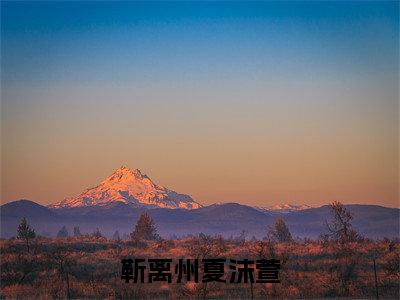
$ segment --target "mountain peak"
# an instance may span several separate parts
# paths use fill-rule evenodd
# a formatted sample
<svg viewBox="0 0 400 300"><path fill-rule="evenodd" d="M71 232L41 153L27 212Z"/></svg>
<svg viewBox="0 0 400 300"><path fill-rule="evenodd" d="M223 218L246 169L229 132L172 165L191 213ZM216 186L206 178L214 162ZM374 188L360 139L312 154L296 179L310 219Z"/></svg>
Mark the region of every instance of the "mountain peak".
<svg viewBox="0 0 400 300"><path fill-rule="evenodd" d="M116 169L115 170L113 173L122 173L127 174L140 173L142 172L138 169L133 169L133 170L123 165L118 168Z"/></svg>
<svg viewBox="0 0 400 300"><path fill-rule="evenodd" d="M158 208L156 207L175 209L175 208L192 209L201 207L201 205L193 200L189 195L181 194L160 185L154 183L148 176L144 174L138 169L130 169L122 165L114 171L111 175L107 177L97 186L86 190L77 196L64 199L60 202L49 206L54 208L87 206L106 205L112 202L120 202L137 206L145 206L151 208Z"/></svg>
<svg viewBox="0 0 400 300"><path fill-rule="evenodd" d="M128 177L133 176L139 178L147 178L147 176L141 173L142 172L138 169L130 169L123 165L121 166L115 170L111 176L115 175L120 176L124 176Z"/></svg>

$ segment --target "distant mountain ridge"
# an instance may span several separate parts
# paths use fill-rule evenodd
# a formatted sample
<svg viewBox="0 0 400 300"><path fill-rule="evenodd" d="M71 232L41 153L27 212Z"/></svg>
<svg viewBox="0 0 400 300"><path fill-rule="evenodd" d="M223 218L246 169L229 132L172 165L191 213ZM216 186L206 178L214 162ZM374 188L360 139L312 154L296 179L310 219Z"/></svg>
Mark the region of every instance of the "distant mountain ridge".
<svg viewBox="0 0 400 300"><path fill-rule="evenodd" d="M16 235L16 230L22 217L26 217L37 233L50 236L55 236L60 228L65 225L71 234L74 226L79 226L83 233L91 233L98 227L104 235L111 236L117 230L122 234L127 234L132 231L141 213L146 210L154 220L161 235L167 238L172 235L182 236L183 235L204 233L209 234L220 234L226 237L239 235L244 229L249 238L254 235L259 238L263 238L268 228L278 218L283 217L293 236L300 238L316 238L322 233L326 232L325 222L331 218L331 213L329 205L301 210L287 212L273 211L262 211L249 206L236 203L215 204L194 209L149 208L145 206L135 206L119 201L110 202L103 205L49 208L28 200L19 200L0 206L1 222L1 237L10 237ZM399 237L399 209L372 205L345 205L354 215L353 225L364 236L370 238Z"/></svg>
<svg viewBox="0 0 400 300"><path fill-rule="evenodd" d="M257 206L253 207L261 211L270 211L289 212L297 211L313 208L313 206L307 205L298 205L290 204L284 203L286 204L279 204L268 206Z"/></svg>
<svg viewBox="0 0 400 300"><path fill-rule="evenodd" d="M278 218L284 218L293 235L302 238L316 238L327 229L325 223L331 215L329 206L313 207L306 205L285 204L262 207L252 207L236 203L225 203L203 206L192 199L189 195L181 194L155 183L138 169L131 170L123 166L116 170L95 187L87 189L77 196L68 198L47 207L28 200L20 200L8 203L0 206L1 226L0 237L10 237L16 235L16 229L22 218L26 217L39 234L55 236L58 230L64 225L71 230L75 226L80 226L82 232L89 233L98 228L106 235L110 236L117 230L121 233L130 233L139 216L143 211L147 211L152 217L156 223L162 236L197 234L201 232L208 234L220 234L226 236L236 235L245 230L248 234L261 238L265 236L267 228ZM399 208L388 208L375 205L345 205L354 215L354 227L364 236L373 238L392 237L399 237Z"/></svg>
<svg viewBox="0 0 400 300"><path fill-rule="evenodd" d="M132 170L124 166L117 169L108 177L103 180L100 184L93 188L89 188L77 196L66 198L60 202L49 205L49 208L66 208L106 205L115 202L120 202L138 207L145 206L148 208L167 208L174 209L178 208L187 209L193 209L200 208L202 205L193 200L189 195L181 194L160 185L154 183L148 176L143 174L138 169Z"/></svg>

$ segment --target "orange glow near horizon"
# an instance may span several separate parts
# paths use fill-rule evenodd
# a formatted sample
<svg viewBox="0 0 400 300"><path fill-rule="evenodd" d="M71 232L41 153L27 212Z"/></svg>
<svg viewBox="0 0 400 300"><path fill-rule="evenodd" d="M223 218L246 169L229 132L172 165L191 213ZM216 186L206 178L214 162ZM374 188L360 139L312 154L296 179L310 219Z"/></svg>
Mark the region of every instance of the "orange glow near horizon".
<svg viewBox="0 0 400 300"><path fill-rule="evenodd" d="M94 111L81 105L81 114L88 118L78 120L71 117L78 112L60 107L56 117L47 114L46 107L37 110L20 108L21 119L12 120L5 116L3 125L2 178L2 203L24 198L43 204L55 203L65 197L77 195L85 189L96 185L121 165L140 169L155 182L181 193L189 194L198 202L205 205L217 202L235 202L260 206L281 203L320 205L336 200L346 203L364 203L398 207L398 155L392 111L376 102L374 107L383 113L376 119L374 110L365 110L358 120L346 115L346 98L336 104L338 112L326 110L321 116L303 107L301 103L291 103L292 107L284 113L279 105L275 103L275 111L269 111L266 104L258 103L258 109L251 108L244 98L236 96L234 105L219 113L212 110L208 103L198 103L197 107L181 105L181 112L169 111L171 119L162 119L168 106L155 108L143 115L119 107L113 114L113 120L103 123L100 117L116 104L112 102ZM142 103L141 112L147 112L151 103ZM163 99L173 98L164 90ZM232 100L231 95L226 95L222 98ZM96 93L97 98L107 97ZM368 96L360 93L359 98ZM44 94L39 97L52 97ZM70 93L67 98L76 96ZM319 110L324 111L322 103Z"/></svg>

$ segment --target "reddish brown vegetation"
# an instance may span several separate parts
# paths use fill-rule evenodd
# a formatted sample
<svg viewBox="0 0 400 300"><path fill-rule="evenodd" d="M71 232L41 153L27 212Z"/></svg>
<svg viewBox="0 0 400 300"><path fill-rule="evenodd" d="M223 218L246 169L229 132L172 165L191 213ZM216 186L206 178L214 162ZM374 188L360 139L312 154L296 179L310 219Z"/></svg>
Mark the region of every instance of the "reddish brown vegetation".
<svg viewBox="0 0 400 300"><path fill-rule="evenodd" d="M1 240L1 296L8 298L128 298L224 298L228 299L239 298L288 298L350 297L372 298L376 296L373 261L376 257L378 291L380 298L399 298L399 256L400 246L398 241L362 241L346 243L338 243L331 241L311 241L284 243L276 243L264 241L239 241L201 235L200 236L176 240L162 240L138 243L107 240L106 238L82 237L51 239L37 238L32 241L29 253L21 240ZM169 284L162 283L142 284L126 283L120 280L121 265L120 260L124 257L162 258L203 258L207 257L242 258L277 258L281 260L280 284L243 284L203 283Z"/></svg>

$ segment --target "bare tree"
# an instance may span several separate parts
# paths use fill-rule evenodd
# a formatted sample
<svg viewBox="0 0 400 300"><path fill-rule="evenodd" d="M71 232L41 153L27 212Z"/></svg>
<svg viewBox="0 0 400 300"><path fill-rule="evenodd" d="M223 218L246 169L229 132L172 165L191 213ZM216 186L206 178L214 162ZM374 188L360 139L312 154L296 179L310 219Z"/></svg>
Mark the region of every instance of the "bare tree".
<svg viewBox="0 0 400 300"><path fill-rule="evenodd" d="M95 228L97 229L90 235L96 239L102 238L103 236L101 233L101 232L99 228Z"/></svg>
<svg viewBox="0 0 400 300"><path fill-rule="evenodd" d="M36 235L34 229L30 227L30 226L27 222L26 218L24 217L21 221L20 225L18 226L17 233L17 238L24 240L27 247L27 251L29 254L30 246L30 241L36 237Z"/></svg>
<svg viewBox="0 0 400 300"><path fill-rule="evenodd" d="M73 264L73 260L70 255L70 253L63 248L58 248L48 253L48 255L49 259L56 268L58 272L59 278L61 282L65 282L66 286L66 291L65 291L67 299L71 299L72 295L71 294L70 273L71 268Z"/></svg>
<svg viewBox="0 0 400 300"><path fill-rule="evenodd" d="M246 230L242 230L238 236L237 237L236 236L234 240L237 245L244 246L246 242L247 233L249 233Z"/></svg>
<svg viewBox="0 0 400 300"><path fill-rule="evenodd" d="M74 237L81 237L82 235L80 231L80 230L79 226L75 226L73 230Z"/></svg>
<svg viewBox="0 0 400 300"><path fill-rule="evenodd" d="M198 237L192 238L187 246L187 249L191 256L197 259L202 260L206 258L214 257L218 254L215 251L215 241L213 237L204 233L200 233ZM200 298L201 294L203 299L207 299L208 287L208 283L206 282L202 283L198 286L197 294L198 292L197 297ZM204 272L204 267L202 264L201 268L201 272Z"/></svg>
<svg viewBox="0 0 400 300"><path fill-rule="evenodd" d="M351 296L352 291L352 287L357 280L359 272L358 267L360 260L360 254L355 251L355 248L350 245L349 242L357 241L359 237L356 231L352 227L353 214L341 203L335 200L330 206L331 210L332 218L330 222L326 221L327 233L323 238L325 242L333 241L332 245L334 250L333 253L335 259L331 270L334 275L332 279L333 285L337 285L338 291L338 296L348 297Z"/></svg>
<svg viewBox="0 0 400 300"><path fill-rule="evenodd" d="M191 239L189 244L187 245L187 249L191 256L197 259L202 259L210 257L213 252L214 246L214 239L209 235L203 234L205 233L200 233L198 237L195 237Z"/></svg>
<svg viewBox="0 0 400 300"><path fill-rule="evenodd" d="M120 240L120 235L118 230L116 230L113 235L113 240L120 241L121 239Z"/></svg>
<svg viewBox="0 0 400 300"><path fill-rule="evenodd" d="M57 236L58 237L63 238L68 237L69 233L68 235L68 231L66 227L64 226L58 231Z"/></svg>
<svg viewBox="0 0 400 300"><path fill-rule="evenodd" d="M353 214L345 208L343 204L335 200L331 205L331 211L333 219L328 223L327 221L326 224L328 231L328 236L332 239L339 242L344 243L357 240L358 236L357 232L352 228L351 222L353 218Z"/></svg>
<svg viewBox="0 0 400 300"><path fill-rule="evenodd" d="M275 222L273 228L270 228L267 234L268 237L277 242L292 242L293 240L292 236L286 224L282 218L278 218Z"/></svg>

